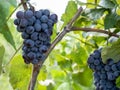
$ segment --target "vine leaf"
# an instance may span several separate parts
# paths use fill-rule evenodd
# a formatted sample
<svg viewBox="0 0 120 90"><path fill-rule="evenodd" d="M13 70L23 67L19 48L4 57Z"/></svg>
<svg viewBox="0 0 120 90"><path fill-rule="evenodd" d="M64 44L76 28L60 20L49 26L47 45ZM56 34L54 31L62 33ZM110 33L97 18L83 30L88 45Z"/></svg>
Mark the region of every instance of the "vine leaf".
<svg viewBox="0 0 120 90"><path fill-rule="evenodd" d="M1 75L2 67L2 62L5 51L5 50L4 46L0 44L0 73Z"/></svg>
<svg viewBox="0 0 120 90"><path fill-rule="evenodd" d="M66 25L72 18L77 11L77 3L76 5L75 1L69 1L67 6L65 10L65 13L62 15L61 20L65 23L62 25Z"/></svg>
<svg viewBox="0 0 120 90"><path fill-rule="evenodd" d="M10 9L8 9L12 6L10 2L6 2L6 0L0 0L2 3L0 3L0 12L3 14L0 14L0 34L2 34L9 44L10 43L14 48L15 50L16 48L15 43L12 35L10 31L6 21L6 16L7 18L10 12Z"/></svg>
<svg viewBox="0 0 120 90"><path fill-rule="evenodd" d="M91 70L86 67L83 72L73 73L72 75L72 79L77 83L79 83L84 86L87 87L91 86L92 81L91 77L92 79L92 74ZM91 73L91 74L90 75L90 73ZM79 78L79 79L78 80L78 78ZM87 82L86 83L86 81L87 81Z"/></svg>
<svg viewBox="0 0 120 90"><path fill-rule="evenodd" d="M9 76L4 74L3 74L1 75L0 76L0 88L3 90L13 90L13 89L9 81Z"/></svg>
<svg viewBox="0 0 120 90"><path fill-rule="evenodd" d="M104 7L105 8L113 8L114 7L114 3L110 0L101 0L100 3L100 5Z"/></svg>
<svg viewBox="0 0 120 90"><path fill-rule="evenodd" d="M116 62L120 60L120 39L119 39L110 46L108 46L102 49L102 54L101 52L103 62L106 63L106 60L110 58L113 59L114 59L115 63Z"/></svg>
<svg viewBox="0 0 120 90"><path fill-rule="evenodd" d="M101 8L97 9L90 9L88 13L88 16L92 19L96 20L100 18L104 13L105 9L104 8Z"/></svg>

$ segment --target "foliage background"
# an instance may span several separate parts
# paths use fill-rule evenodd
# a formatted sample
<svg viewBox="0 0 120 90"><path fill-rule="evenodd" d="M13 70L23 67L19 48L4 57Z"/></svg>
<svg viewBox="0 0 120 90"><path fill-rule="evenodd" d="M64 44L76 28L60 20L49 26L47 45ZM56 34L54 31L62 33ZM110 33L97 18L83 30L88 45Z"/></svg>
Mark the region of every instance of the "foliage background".
<svg viewBox="0 0 120 90"><path fill-rule="evenodd" d="M62 40L61 42L57 44L57 45L47 59L42 67L37 80L37 84L35 88L35 90L85 90L95 90L93 83L92 71L88 68L87 61L88 56L96 49L102 47L107 47L113 44L111 43L115 41L119 44L114 44L115 47L115 45L119 45L120 41L117 41L117 39L117 38L98 33L87 32L83 32L75 31L76 32L71 32L66 35ZM14 13L14 9L15 10L23 9L21 5L15 0L0 0L0 12L1 12L0 17L0 71L0 87L4 90L27 90L28 85L30 77L31 77L32 65L26 65L23 61L21 54L22 53L21 49L22 41L20 34L16 31L16 27L14 26L13 21L14 19L10 17ZM79 0L70 0L67 5L65 9L65 11L61 17L61 21L59 21L57 25L55 25L54 29L54 33L52 37L51 36L52 41L54 40L58 32L60 32L63 28L66 25L76 12L79 6L85 6L85 8L81 16L80 15L76 22L75 20L74 26L82 28L87 27L92 28L101 29L113 32L117 34L120 30L120 26L119 24L120 20L120 16L116 13L116 8L120 5L115 1L117 0L89 0L85 3L84 3ZM115 54L112 52L107 55L103 55L104 59L104 61L112 54L114 59ZM119 52L119 47L116 48L112 47L112 49L116 50L116 53ZM110 50L105 48L104 50L110 52L108 51ZM117 83L119 87L119 80L118 79ZM117 56L116 61L118 60L119 56Z"/></svg>

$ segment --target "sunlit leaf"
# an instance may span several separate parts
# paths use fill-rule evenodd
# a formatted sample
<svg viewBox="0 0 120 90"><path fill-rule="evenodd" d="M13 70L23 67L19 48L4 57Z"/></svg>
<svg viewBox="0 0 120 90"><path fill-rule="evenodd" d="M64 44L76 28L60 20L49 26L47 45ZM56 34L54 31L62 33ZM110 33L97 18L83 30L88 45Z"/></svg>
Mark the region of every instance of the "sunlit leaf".
<svg viewBox="0 0 120 90"><path fill-rule="evenodd" d="M64 23L64 25L68 23L72 18L77 11L77 3L76 5L75 1L69 1L67 6L66 7L65 12L62 16L61 19Z"/></svg>
<svg viewBox="0 0 120 90"><path fill-rule="evenodd" d="M91 86L92 82L92 74L91 69L90 71L87 67L83 72L73 73L72 77L75 82L78 83L79 83L84 86L87 87Z"/></svg>
<svg viewBox="0 0 120 90"><path fill-rule="evenodd" d="M14 57L10 64L11 65L10 70L10 81L14 89L26 90L28 86L29 80L31 76L31 68L32 70L31 65L26 65L23 60L21 55L18 55Z"/></svg>
<svg viewBox="0 0 120 90"><path fill-rule="evenodd" d="M58 86L57 90L65 90L63 89L67 90L71 90L71 87L69 83L67 82L62 83L60 86Z"/></svg>
<svg viewBox="0 0 120 90"><path fill-rule="evenodd" d="M6 75L2 74L1 76L0 74L0 86L1 90L13 90L13 89L9 81L9 77Z"/></svg>

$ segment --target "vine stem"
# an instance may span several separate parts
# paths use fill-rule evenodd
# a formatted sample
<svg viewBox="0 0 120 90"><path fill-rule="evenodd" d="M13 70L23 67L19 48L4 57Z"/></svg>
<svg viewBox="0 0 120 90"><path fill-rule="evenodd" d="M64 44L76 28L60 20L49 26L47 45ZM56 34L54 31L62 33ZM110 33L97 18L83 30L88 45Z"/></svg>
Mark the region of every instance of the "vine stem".
<svg viewBox="0 0 120 90"><path fill-rule="evenodd" d="M81 28L77 27L73 27L72 26L71 31L78 31L91 32L97 32L109 35L109 36L113 36L119 38L120 36L116 34L109 31L99 29L89 28Z"/></svg>
<svg viewBox="0 0 120 90"><path fill-rule="evenodd" d="M74 16L70 21L58 35L52 43L51 46L47 52L45 56L45 59L47 58L50 53L54 48L58 42L60 42L65 35L71 30L72 26L72 25L74 22L80 15L83 10L83 9L84 8L80 7L77 12ZM28 88L28 90L34 90L35 85L37 78L38 75L41 67L45 60L42 60L44 61L42 61L37 64L33 65L32 75Z"/></svg>

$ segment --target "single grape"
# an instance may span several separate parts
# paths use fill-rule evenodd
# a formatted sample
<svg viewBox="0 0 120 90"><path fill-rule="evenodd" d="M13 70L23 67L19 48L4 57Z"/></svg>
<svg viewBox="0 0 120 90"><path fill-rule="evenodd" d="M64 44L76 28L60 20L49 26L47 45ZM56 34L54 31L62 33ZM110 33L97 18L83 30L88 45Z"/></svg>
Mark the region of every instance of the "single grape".
<svg viewBox="0 0 120 90"><path fill-rule="evenodd" d="M25 42L25 45L28 47L33 47L35 43L33 40L29 39L28 38Z"/></svg>
<svg viewBox="0 0 120 90"><path fill-rule="evenodd" d="M50 19L53 20L54 24L55 23L57 22L57 18L58 18L56 14L52 14L51 16L50 14Z"/></svg>
<svg viewBox="0 0 120 90"><path fill-rule="evenodd" d="M37 40L38 38L38 34L39 33L35 32L31 34L31 39L33 40Z"/></svg>
<svg viewBox="0 0 120 90"><path fill-rule="evenodd" d="M41 31L41 25L39 23L35 23L34 25L35 31L39 31L37 32Z"/></svg>
<svg viewBox="0 0 120 90"><path fill-rule="evenodd" d="M24 15L26 19L28 19L32 17L33 16L33 12L30 10L26 10Z"/></svg>
<svg viewBox="0 0 120 90"><path fill-rule="evenodd" d="M40 20L42 23L46 23L48 21L48 17L45 15L43 15L40 19Z"/></svg>
<svg viewBox="0 0 120 90"><path fill-rule="evenodd" d="M39 18L37 19L41 18L42 14L42 12L40 11L35 11L35 14L36 18Z"/></svg>
<svg viewBox="0 0 120 90"><path fill-rule="evenodd" d="M26 27L28 25L28 21L25 19L21 19L20 22L19 26L20 25L22 27Z"/></svg>
<svg viewBox="0 0 120 90"><path fill-rule="evenodd" d="M43 10L43 14L47 16L51 15L50 14L50 11L48 9L44 9L46 10Z"/></svg>
<svg viewBox="0 0 120 90"><path fill-rule="evenodd" d="M27 32L22 32L21 36L22 36L23 39L29 39L29 34L25 33Z"/></svg>
<svg viewBox="0 0 120 90"><path fill-rule="evenodd" d="M26 33L31 34L35 31L33 26L28 26L26 29Z"/></svg>
<svg viewBox="0 0 120 90"><path fill-rule="evenodd" d="M23 11L19 11L16 13L16 17L20 19L23 19L24 17L24 12Z"/></svg>

